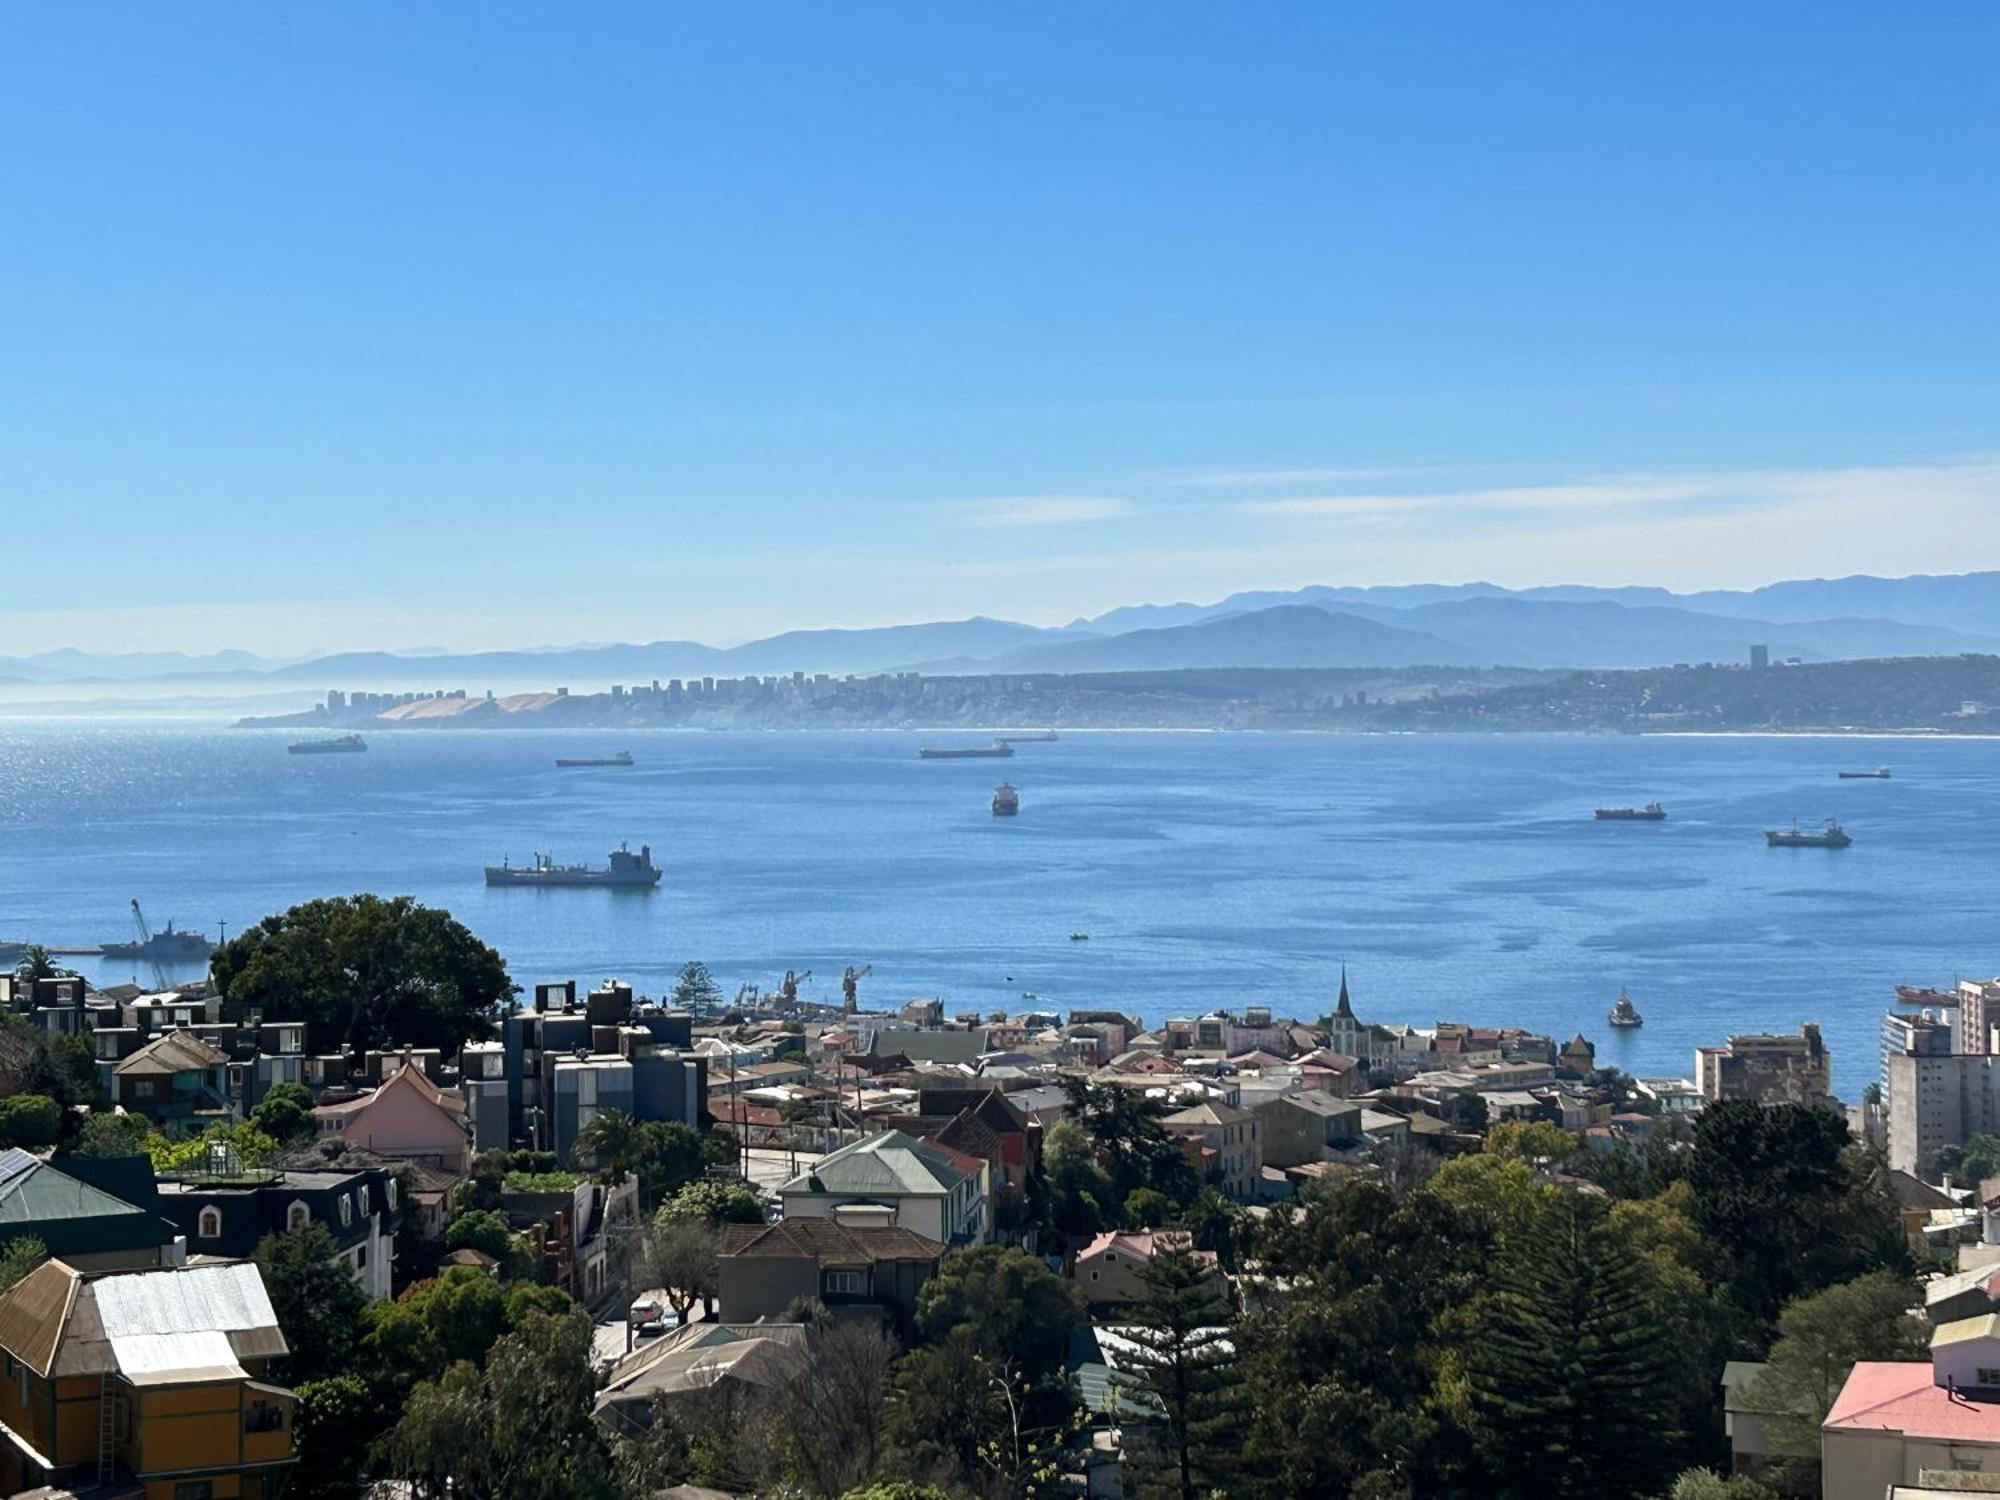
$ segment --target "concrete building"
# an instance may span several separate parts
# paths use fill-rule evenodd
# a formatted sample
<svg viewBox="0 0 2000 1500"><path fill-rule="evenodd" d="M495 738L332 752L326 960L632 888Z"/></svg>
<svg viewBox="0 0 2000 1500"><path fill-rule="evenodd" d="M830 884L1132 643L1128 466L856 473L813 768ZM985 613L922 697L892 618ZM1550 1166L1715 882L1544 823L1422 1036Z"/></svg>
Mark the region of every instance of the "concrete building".
<svg viewBox="0 0 2000 1500"><path fill-rule="evenodd" d="M1263 1165L1285 1167L1326 1159L1344 1145L1360 1140L1362 1107L1358 1102L1318 1092L1281 1095L1254 1110L1261 1125Z"/></svg>
<svg viewBox="0 0 2000 1500"><path fill-rule="evenodd" d="M1925 1175L1938 1148L1965 1144L1974 1134L2000 1132L2000 1057L1988 1055L1903 1053L1887 1058L1883 1081L1883 1104L1887 1119L1889 1166L1921 1176Z"/></svg>
<svg viewBox="0 0 2000 1500"><path fill-rule="evenodd" d="M1706 1101L1743 1100L1760 1103L1818 1104L1830 1098L1830 1056L1816 1024L1806 1023L1797 1036L1760 1034L1732 1036L1725 1046L1696 1048L1696 1086Z"/></svg>
<svg viewBox="0 0 2000 1500"><path fill-rule="evenodd" d="M319 1223L331 1233L338 1255L351 1269L372 1300L386 1298L392 1291L396 1231L401 1222L400 1188L394 1176L384 1168L318 1171L219 1170L211 1173L193 1173L159 1182L160 1211L185 1237L189 1255L249 1258L264 1237Z"/></svg>
<svg viewBox="0 0 2000 1500"><path fill-rule="evenodd" d="M1260 1120L1254 1113L1217 1101L1206 1101L1165 1116L1160 1122L1167 1132L1199 1145L1202 1164L1216 1176L1224 1193L1242 1202L1252 1201L1257 1197L1263 1164Z"/></svg>

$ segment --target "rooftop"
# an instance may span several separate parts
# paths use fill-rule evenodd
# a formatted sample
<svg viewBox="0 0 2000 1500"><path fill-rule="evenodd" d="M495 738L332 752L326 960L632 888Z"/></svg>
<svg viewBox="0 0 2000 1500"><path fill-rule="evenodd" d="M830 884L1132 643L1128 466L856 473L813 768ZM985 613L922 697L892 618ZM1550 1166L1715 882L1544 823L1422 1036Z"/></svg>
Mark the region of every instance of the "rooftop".
<svg viewBox="0 0 2000 1500"><path fill-rule="evenodd" d="M2000 1445L2000 1404L1977 1400L1934 1384L1932 1364L1925 1362L1863 1362L1855 1365L1822 1426L1825 1430L1886 1431L1943 1442L1973 1442Z"/></svg>

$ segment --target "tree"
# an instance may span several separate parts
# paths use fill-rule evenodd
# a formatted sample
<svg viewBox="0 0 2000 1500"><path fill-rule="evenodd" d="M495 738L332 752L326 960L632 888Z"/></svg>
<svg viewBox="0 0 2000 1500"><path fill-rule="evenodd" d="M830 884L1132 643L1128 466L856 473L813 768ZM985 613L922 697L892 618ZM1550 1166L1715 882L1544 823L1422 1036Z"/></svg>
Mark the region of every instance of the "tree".
<svg viewBox="0 0 2000 1500"><path fill-rule="evenodd" d="M1044 1382L1063 1368L1072 1331L1085 1319L1083 1300L1076 1288L1050 1272L1040 1260L1016 1248L982 1244L947 1258L919 1292L916 1326L926 1340L936 1343L957 1332L967 1339L973 1351L995 1362L1013 1364L1032 1383Z"/></svg>
<svg viewBox="0 0 2000 1500"><path fill-rule="evenodd" d="M2000 1175L2000 1139L1988 1133L1975 1133L1964 1146L1949 1146L1938 1149L1934 1166L1940 1173L1949 1175L1961 1183L1976 1186L1987 1179Z"/></svg>
<svg viewBox="0 0 2000 1500"><path fill-rule="evenodd" d="M614 1109L606 1109L596 1113L577 1135L572 1150L572 1165L594 1170L609 1179L621 1177L630 1169L637 1155L638 1131L636 1123L628 1113Z"/></svg>
<svg viewBox="0 0 2000 1500"><path fill-rule="evenodd" d="M331 1500L356 1494L360 1486L361 1465L370 1444L383 1427L386 1416L365 1380L350 1373L297 1383L294 1389L297 1400L295 1426L299 1462L285 1492L296 1500Z"/></svg>
<svg viewBox="0 0 2000 1500"><path fill-rule="evenodd" d="M442 910L425 907L406 896L390 899L366 894L307 902L244 930L215 951L210 967L217 989L229 1003L257 1007L268 1021L306 1021L309 1051L389 1049L405 1045L455 1052L467 1041L492 1035L494 1013L518 992L500 956Z"/></svg>
<svg viewBox="0 0 2000 1500"><path fill-rule="evenodd" d="M43 1241L32 1236L22 1236L8 1240L0 1247L0 1292L4 1292L48 1259L48 1251Z"/></svg>
<svg viewBox="0 0 2000 1500"><path fill-rule="evenodd" d="M1929 1326L1910 1315L1919 1298L1914 1284L1898 1274L1878 1270L1789 1303L1779 1317L1778 1336L1748 1394L1765 1417L1763 1423L1784 1450L1817 1459L1820 1428L1854 1365L1861 1361L1914 1361L1927 1357Z"/></svg>
<svg viewBox="0 0 2000 1500"><path fill-rule="evenodd" d="M85 1120L79 1132L75 1145L77 1154L113 1157L144 1154L148 1137L153 1133L150 1121L141 1115L102 1113L93 1113Z"/></svg>
<svg viewBox="0 0 2000 1500"><path fill-rule="evenodd" d="M948 1492L936 1486L905 1481L885 1481L857 1487L843 1493L838 1500L953 1500Z"/></svg>
<svg viewBox="0 0 2000 1500"><path fill-rule="evenodd" d="M886 1431L903 1472L952 1483L980 1494L1019 1500L1053 1493L1060 1478L1054 1460L1071 1431L1069 1403L1041 1402L1046 1414L1039 1420L1030 1415L1032 1393L1005 1363L981 1354L962 1327L932 1346L912 1350L896 1364L887 1408Z"/></svg>
<svg viewBox="0 0 2000 1500"><path fill-rule="evenodd" d="M659 1210L659 1216L677 1219L699 1219L713 1224L728 1223L762 1223L765 1219L763 1204L748 1187L707 1180L698 1180L686 1184L669 1197Z"/></svg>
<svg viewBox="0 0 2000 1500"><path fill-rule="evenodd" d="M700 1015L720 1005L721 993L706 964L695 960L690 960L683 965L671 996L672 1001L677 1007Z"/></svg>
<svg viewBox="0 0 2000 1500"><path fill-rule="evenodd" d="M1141 1273L1146 1296L1131 1312L1126 1332L1135 1345L1131 1361L1131 1395L1154 1412L1126 1448L1127 1492L1138 1500L1198 1500L1215 1493L1228 1493L1240 1467L1245 1395L1213 1266L1182 1245L1159 1249Z"/></svg>
<svg viewBox="0 0 2000 1500"><path fill-rule="evenodd" d="M1153 1229L1161 1227L1174 1217L1176 1205L1164 1195L1151 1188L1139 1188L1126 1198L1124 1209L1125 1224L1132 1229Z"/></svg>
<svg viewBox="0 0 2000 1500"><path fill-rule="evenodd" d="M876 1325L858 1321L826 1322L808 1332L803 1366L779 1385L778 1404L786 1417L780 1429L786 1472L807 1494L831 1499L876 1473L885 1443L884 1406L890 1370L896 1353L894 1341Z"/></svg>
<svg viewBox="0 0 2000 1500"><path fill-rule="evenodd" d="M503 1275L510 1279L520 1279L534 1275L531 1250L520 1235L512 1231L503 1213L489 1209L473 1209L461 1213L451 1221L446 1230L445 1241L447 1250L472 1249L499 1262Z"/></svg>
<svg viewBox="0 0 2000 1500"><path fill-rule="evenodd" d="M45 979L73 977L75 971L58 965L47 948L39 944L29 944L23 949L13 971L17 980L24 988L31 989L36 982Z"/></svg>
<svg viewBox="0 0 2000 1500"><path fill-rule="evenodd" d="M542 1500L554 1494L585 1500L610 1500L609 1461L604 1439L592 1417L591 1323L580 1308L563 1316L529 1313L522 1328L495 1342L482 1369L464 1361L453 1365L437 1380L418 1384L384 1446L390 1470L424 1496L466 1497L470 1500Z"/></svg>
<svg viewBox="0 0 2000 1500"><path fill-rule="evenodd" d="M1695 1468L1681 1473L1668 1493L1666 1500L1777 1500L1777 1496L1768 1487L1745 1475L1724 1476L1709 1468Z"/></svg>
<svg viewBox="0 0 2000 1500"><path fill-rule="evenodd" d="M263 1134L280 1143L296 1143L314 1132L312 1096L302 1085L281 1081L270 1088L250 1113L249 1123Z"/></svg>
<svg viewBox="0 0 2000 1500"><path fill-rule="evenodd" d="M1515 1238L1501 1256L1492 1293L1463 1349L1465 1379L1472 1407L1484 1430L1483 1461L1496 1497L1592 1500L1605 1494L1646 1494L1657 1488L1679 1466L1679 1436L1666 1425L1672 1378L1657 1351L1670 1346L1675 1332L1660 1319L1643 1263L1624 1240L1606 1231L1607 1210L1597 1202L1569 1192L1548 1206L1531 1229Z"/></svg>
<svg viewBox="0 0 2000 1500"><path fill-rule="evenodd" d="M42 1148L55 1144L62 1122L61 1109L53 1098L41 1094L21 1094L0 1100L0 1147Z"/></svg>
<svg viewBox="0 0 2000 1500"><path fill-rule="evenodd" d="M1110 1176L1115 1204L1105 1205L1115 1219L1128 1195L1139 1187L1153 1188L1180 1204L1190 1200L1200 1186L1179 1142L1161 1123L1170 1109L1164 1102L1131 1089L1073 1079L1064 1083L1068 1099L1067 1112L1094 1143Z"/></svg>
<svg viewBox="0 0 2000 1500"><path fill-rule="evenodd" d="M1073 1239L1094 1235L1106 1226L1118 1205L1110 1177L1097 1160L1097 1149L1088 1134L1076 1123L1065 1121L1052 1126L1045 1139L1041 1171L1034 1185L1043 1221L1054 1230Z"/></svg>
<svg viewBox="0 0 2000 1500"><path fill-rule="evenodd" d="M314 1221L299 1229L264 1237L254 1255L288 1349L287 1368L294 1383L345 1373L349 1367L360 1337L361 1317L368 1298L347 1263L339 1257L334 1239L324 1225Z"/></svg>
<svg viewBox="0 0 2000 1500"><path fill-rule="evenodd" d="M1743 1101L1721 1101L1702 1111L1688 1157L1687 1180L1693 1193L1693 1217L1709 1246L1711 1278L1723 1282L1741 1324L1738 1340L1749 1349L1764 1347L1781 1308L1790 1301L1882 1266L1902 1270L1910 1265L1907 1244L1881 1179L1879 1159L1851 1147L1846 1120L1828 1109L1796 1105L1766 1107Z"/></svg>
<svg viewBox="0 0 2000 1500"><path fill-rule="evenodd" d="M649 1225L640 1243L640 1271L664 1290L679 1322L685 1324L695 1302L709 1300L716 1295L720 1233L716 1226L705 1219L668 1216L663 1210Z"/></svg>

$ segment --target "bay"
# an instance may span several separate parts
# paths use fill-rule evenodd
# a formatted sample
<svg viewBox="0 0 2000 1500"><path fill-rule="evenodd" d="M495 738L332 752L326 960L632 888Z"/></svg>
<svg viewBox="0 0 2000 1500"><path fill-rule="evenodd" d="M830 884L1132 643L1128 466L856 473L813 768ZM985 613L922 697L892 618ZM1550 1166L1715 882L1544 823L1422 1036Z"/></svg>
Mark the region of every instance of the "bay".
<svg viewBox="0 0 2000 1500"><path fill-rule="evenodd" d="M516 980L622 978L659 995L686 958L708 961L726 990L810 970L803 994L835 1001L843 967L873 965L861 993L875 1007L941 994L950 1009L1111 1007L1154 1021L1220 1006L1315 1016L1328 1010L1343 962L1364 1019L1518 1025L1595 1040L1600 1058L1642 1075L1688 1075L1696 1045L1817 1020L1833 1050L1836 1087L1850 1097L1878 1073L1876 1031L1894 986L2000 972L1994 947L1996 746L1983 740L1069 732L1005 761L919 761L919 744L981 742L963 732L776 733L479 731L376 733L365 755L291 757L286 735L189 722L16 721L0 727L0 939L79 947L128 937L133 896L153 923L231 931L300 900L372 889L447 907L505 955ZM597 865L618 842L649 843L667 876L656 892L486 888L482 866L539 852ZM1766 849L1763 828L1839 815L1857 841L1845 852ZM1665 824L1599 824L1591 808L1659 799L1671 813ZM1646 1016L1639 1032L1610 1032L1603 1015L1622 984ZM634 768L556 769L554 758L630 748ZM1020 816L993 818L988 799L1002 776L1021 787ZM128 961L81 960L100 982L154 978ZM1891 781L1836 781L1836 771L1894 763Z"/></svg>

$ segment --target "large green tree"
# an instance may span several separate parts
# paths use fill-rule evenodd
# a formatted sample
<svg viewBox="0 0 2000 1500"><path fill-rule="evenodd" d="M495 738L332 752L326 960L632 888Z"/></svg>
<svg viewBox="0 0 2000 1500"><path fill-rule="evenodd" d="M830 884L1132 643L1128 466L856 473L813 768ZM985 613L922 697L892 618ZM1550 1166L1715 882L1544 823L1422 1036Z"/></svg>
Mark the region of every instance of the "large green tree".
<svg viewBox="0 0 2000 1500"><path fill-rule="evenodd" d="M1676 1331L1661 1316L1646 1267L1627 1239L1612 1232L1603 1203L1571 1191L1544 1209L1533 1228L1512 1238L1497 1267L1494 1288L1464 1346L1464 1372L1471 1403L1482 1427L1481 1464L1495 1500L1595 1500L1607 1494L1642 1495L1655 1492L1677 1471L1682 1454L1680 1436L1671 1429L1672 1374L1660 1351L1670 1348Z"/></svg>
<svg viewBox="0 0 2000 1500"><path fill-rule="evenodd" d="M1780 1309L1789 1301L1880 1267L1908 1269L1908 1248L1881 1179L1880 1159L1852 1144L1845 1118L1827 1109L1797 1105L1762 1106L1742 1101L1722 1101L1702 1111L1686 1166L1693 1216L1710 1249L1712 1277L1723 1284L1739 1319L1738 1340L1746 1350L1762 1350L1773 1332Z"/></svg>
<svg viewBox="0 0 2000 1500"><path fill-rule="evenodd" d="M1779 1316L1779 1335L1748 1395L1759 1411L1769 1413L1763 1423L1784 1450L1816 1459L1820 1427L1855 1364L1861 1361L1916 1361L1927 1357L1929 1325L1911 1314L1919 1299L1915 1283L1895 1272L1877 1271L1791 1302Z"/></svg>
<svg viewBox="0 0 2000 1500"><path fill-rule="evenodd" d="M1174 1246L1158 1251L1142 1272L1146 1296L1130 1313L1124 1332L1136 1345L1129 1374L1131 1398L1152 1409L1153 1417L1137 1425L1125 1448L1125 1492L1139 1500L1199 1500L1216 1493L1228 1494L1243 1466L1242 1428L1248 1400L1212 1263L1185 1248Z"/></svg>
<svg viewBox="0 0 2000 1500"><path fill-rule="evenodd" d="M228 1001L257 1006L268 1020L302 1020L308 1025L308 1050L385 1049L406 1045L455 1051L466 1041L491 1035L494 1014L518 992L500 956L447 913L403 897L363 895L310 901L250 926L215 951L210 966L216 986Z"/></svg>
<svg viewBox="0 0 2000 1500"><path fill-rule="evenodd" d="M1181 1204L1192 1200L1199 1188L1197 1175L1184 1154L1182 1142L1166 1130L1162 1122L1171 1109L1163 1101L1133 1089L1073 1079L1065 1082L1068 1118L1079 1125L1096 1146L1111 1183L1114 1203L1105 1205L1107 1222L1122 1222L1125 1198L1138 1188L1150 1188Z"/></svg>
<svg viewBox="0 0 2000 1500"><path fill-rule="evenodd" d="M289 1378L295 1382L319 1379L348 1372L361 1335L361 1317L368 1298L350 1268L338 1255L336 1245L325 1225L315 1222L293 1231L264 1237L254 1255L289 1351L286 1362Z"/></svg>
<svg viewBox="0 0 2000 1500"><path fill-rule="evenodd" d="M926 1341L939 1342L955 1332L963 1334L977 1353L1010 1366L1031 1382L1047 1381L1063 1368L1071 1335L1085 1317L1081 1294L1032 1255L1013 1247L983 1244L947 1258L919 1292L917 1326Z"/></svg>

